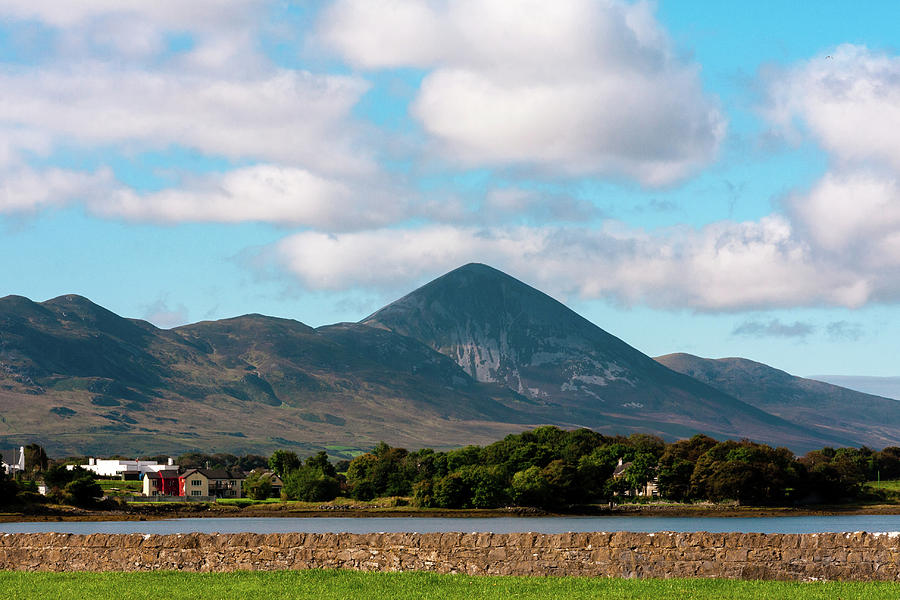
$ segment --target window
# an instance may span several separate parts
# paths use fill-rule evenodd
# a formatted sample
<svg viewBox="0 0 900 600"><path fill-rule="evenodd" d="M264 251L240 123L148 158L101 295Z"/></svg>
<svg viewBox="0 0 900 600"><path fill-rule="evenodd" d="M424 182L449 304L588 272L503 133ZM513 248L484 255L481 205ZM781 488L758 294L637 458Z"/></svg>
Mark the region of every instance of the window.
<svg viewBox="0 0 900 600"><path fill-rule="evenodd" d="M202 481L196 479L191 481L191 485L194 486L200 486L202 483Z"/></svg>
<svg viewBox="0 0 900 600"><path fill-rule="evenodd" d="M194 496L200 496L201 494L201 490L192 490L191 495Z"/></svg>

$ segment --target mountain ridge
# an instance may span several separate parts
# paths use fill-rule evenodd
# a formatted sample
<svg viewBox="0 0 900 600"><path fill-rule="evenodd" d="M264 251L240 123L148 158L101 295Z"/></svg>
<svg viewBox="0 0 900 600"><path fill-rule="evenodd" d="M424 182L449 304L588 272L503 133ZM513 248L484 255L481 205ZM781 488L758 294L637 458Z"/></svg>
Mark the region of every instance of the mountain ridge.
<svg viewBox="0 0 900 600"><path fill-rule="evenodd" d="M395 445L448 447L487 442L536 425L588 426L607 434L641 432L659 434L671 439L704 433L723 438L745 437L802 450L831 445L855 445L854 431L792 422L699 380L662 365L540 291L489 266L475 263L453 270L366 317L363 321L312 327L297 320L254 314L163 329L141 320L123 318L81 296L69 294L39 303L19 296L0 297L0 442L10 445L39 441L55 452L81 453L111 451L145 453L194 449L266 452L279 447L318 448L366 448L383 439Z"/></svg>
<svg viewBox="0 0 900 600"><path fill-rule="evenodd" d="M804 422L833 431L840 435L852 435L862 443L877 447L900 443L900 401L864 393L807 378L798 377L760 362L738 357L710 359L683 353L674 353L655 358L662 364L706 383L761 409L794 421Z"/></svg>

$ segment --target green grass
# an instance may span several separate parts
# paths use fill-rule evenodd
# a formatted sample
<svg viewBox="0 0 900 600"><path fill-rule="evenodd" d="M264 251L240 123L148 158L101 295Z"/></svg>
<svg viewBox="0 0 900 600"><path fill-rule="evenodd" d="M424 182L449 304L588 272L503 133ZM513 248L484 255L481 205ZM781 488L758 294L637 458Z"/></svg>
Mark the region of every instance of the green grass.
<svg viewBox="0 0 900 600"><path fill-rule="evenodd" d="M875 481L866 482L868 483L866 485L874 489L881 490L896 492L900 492L900 480L883 480L879 482Z"/></svg>
<svg viewBox="0 0 900 600"><path fill-rule="evenodd" d="M283 599L338 600L376 599L393 600L483 600L490 599L617 600L648 599L659 600L855 600L893 600L900 597L900 584L823 582L806 583L742 581L708 579L636 580L562 577L480 577L423 573L366 573L347 571L279 571L275 572L241 572L222 574L205 574L174 572L125 573L38 573L0 572L0 597L9 600L40 598L44 600L78 598L126 600L156 597L220 599L228 598L277 600Z"/></svg>
<svg viewBox="0 0 900 600"><path fill-rule="evenodd" d="M357 500L343 497L339 497L331 501L312 502L288 500L284 501L278 498L273 498L262 500L255 500L248 498L221 498L216 501L220 504L238 506L243 508L262 505L264 509L266 505L276 504L284 505L289 509L306 510L317 509L322 506L358 506L370 508L385 507L391 508L400 507L408 507L410 499L405 497L383 497L368 501Z"/></svg>
<svg viewBox="0 0 900 600"><path fill-rule="evenodd" d="M142 482L133 480L117 480L113 479L109 480L102 479L98 479L97 482L105 492L111 488L117 488L120 490L134 492L142 492Z"/></svg>
<svg viewBox="0 0 900 600"><path fill-rule="evenodd" d="M260 504L280 504L284 502L279 498L271 498L260 500L256 500L249 498L221 498L217 499L217 504L232 505L242 507Z"/></svg>

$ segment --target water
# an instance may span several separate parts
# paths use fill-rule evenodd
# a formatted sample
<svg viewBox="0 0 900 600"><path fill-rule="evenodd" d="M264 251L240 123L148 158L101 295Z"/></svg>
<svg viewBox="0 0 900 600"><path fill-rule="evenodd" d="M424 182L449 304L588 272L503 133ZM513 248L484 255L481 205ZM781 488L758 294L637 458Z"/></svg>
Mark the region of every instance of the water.
<svg viewBox="0 0 900 600"><path fill-rule="evenodd" d="M760 517L522 517L476 518L387 518L383 517L347 518L193 518L147 521L39 522L0 523L0 533L25 533L54 532L84 534L95 533L124 533L165 534L199 532L204 533L276 533L299 532L315 533L438 532L483 532L506 533L520 532L553 533L604 531L654 532L659 531L755 532L764 533L809 533L866 531L873 532L900 531L900 515L848 515L838 516Z"/></svg>

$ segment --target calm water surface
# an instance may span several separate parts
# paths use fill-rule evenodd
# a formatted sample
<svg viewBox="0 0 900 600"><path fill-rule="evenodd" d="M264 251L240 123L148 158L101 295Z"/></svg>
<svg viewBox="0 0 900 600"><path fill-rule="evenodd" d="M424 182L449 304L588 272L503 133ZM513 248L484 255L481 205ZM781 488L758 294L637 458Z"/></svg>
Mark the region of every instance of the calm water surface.
<svg viewBox="0 0 900 600"><path fill-rule="evenodd" d="M0 533L60 532L81 534L98 533L125 533L164 534L197 532L206 533L237 533L242 532L269 533L304 532L310 533L439 532L487 532L502 533L523 532L552 533L606 531L654 532L659 531L753 532L768 533L810 533L867 531L871 532L900 531L900 515L848 515L838 516L696 518L692 517L521 517L478 518L194 518L150 521L48 522L0 523Z"/></svg>

